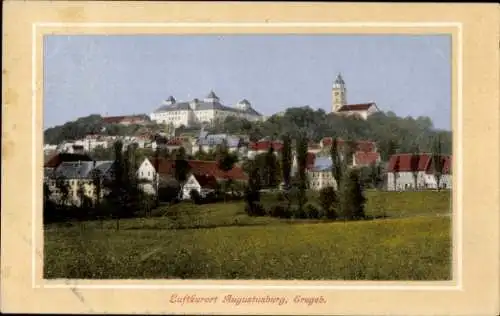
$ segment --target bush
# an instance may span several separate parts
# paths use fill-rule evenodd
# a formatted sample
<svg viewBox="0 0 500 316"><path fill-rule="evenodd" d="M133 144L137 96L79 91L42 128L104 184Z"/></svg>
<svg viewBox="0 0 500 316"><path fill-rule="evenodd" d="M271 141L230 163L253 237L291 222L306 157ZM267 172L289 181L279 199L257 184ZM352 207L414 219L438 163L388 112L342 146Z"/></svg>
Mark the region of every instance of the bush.
<svg viewBox="0 0 500 316"><path fill-rule="evenodd" d="M245 213L250 216L265 216L266 214L266 212L264 208L261 203L257 202L253 202L251 203L246 203L245 206Z"/></svg>
<svg viewBox="0 0 500 316"><path fill-rule="evenodd" d="M319 197L319 203L323 211L323 215L327 218L332 220L337 218L338 200L337 193L332 186L326 187L320 190Z"/></svg>
<svg viewBox="0 0 500 316"><path fill-rule="evenodd" d="M304 207L302 209L298 206L297 205L293 205L290 210L290 212L293 218L298 219L307 219L308 217L308 215Z"/></svg>
<svg viewBox="0 0 500 316"><path fill-rule="evenodd" d="M292 214L290 212L288 208L288 205L283 203L278 203L280 204L273 204L268 207L266 212L268 216L280 218L290 218Z"/></svg>
<svg viewBox="0 0 500 316"><path fill-rule="evenodd" d="M321 214L322 215L320 211L315 205L311 203L307 203L305 206L305 210L307 218L312 219L317 219L321 218Z"/></svg>

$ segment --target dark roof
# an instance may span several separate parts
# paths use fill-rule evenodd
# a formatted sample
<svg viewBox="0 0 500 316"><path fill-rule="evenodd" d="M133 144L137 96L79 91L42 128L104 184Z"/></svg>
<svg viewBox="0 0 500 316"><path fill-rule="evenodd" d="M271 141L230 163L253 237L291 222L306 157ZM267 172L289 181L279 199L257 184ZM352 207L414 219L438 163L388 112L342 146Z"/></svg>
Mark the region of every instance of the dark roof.
<svg viewBox="0 0 500 316"><path fill-rule="evenodd" d="M194 177L199 184L202 188L207 188L216 189L217 187L217 179L212 175L193 174Z"/></svg>
<svg viewBox="0 0 500 316"><path fill-rule="evenodd" d="M217 99L217 100L219 99L217 95L212 91L210 91L210 92L207 96L206 98L209 99Z"/></svg>
<svg viewBox="0 0 500 316"><path fill-rule="evenodd" d="M338 112L349 111L363 111L367 110L372 106L376 106L374 102L369 102L371 103L353 104L343 105L338 111Z"/></svg>
<svg viewBox="0 0 500 316"><path fill-rule="evenodd" d="M236 113L246 113L251 114L257 116L261 116L261 114L254 109L250 107L243 109L235 108L226 106L217 101L211 102L198 101L196 105L196 110L218 110L231 112ZM191 110L189 102L179 102L171 105L164 105L155 110L154 113L176 111Z"/></svg>
<svg viewBox="0 0 500 316"><path fill-rule="evenodd" d="M335 83L341 84L345 84L345 83L340 73L337 75L336 81L335 79Z"/></svg>
<svg viewBox="0 0 500 316"><path fill-rule="evenodd" d="M58 153L50 158L45 164L44 167L47 168L56 168L63 162L87 161L92 161L91 157L85 154L62 153Z"/></svg>

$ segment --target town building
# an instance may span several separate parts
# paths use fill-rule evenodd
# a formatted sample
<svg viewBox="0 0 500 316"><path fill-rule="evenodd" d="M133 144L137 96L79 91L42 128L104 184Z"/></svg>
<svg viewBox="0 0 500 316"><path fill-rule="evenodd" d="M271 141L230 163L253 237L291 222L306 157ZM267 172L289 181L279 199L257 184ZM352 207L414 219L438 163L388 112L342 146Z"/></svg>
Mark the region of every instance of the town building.
<svg viewBox="0 0 500 316"><path fill-rule="evenodd" d="M209 134L202 129L199 134L198 138L193 140L192 145L192 155L196 154L200 150L207 153L216 150L217 146L225 145L230 153L234 153L243 154L246 150L241 137L233 135L223 134Z"/></svg>
<svg viewBox="0 0 500 316"><path fill-rule="evenodd" d="M437 179L434 172L433 161L433 156L428 153L422 153L415 155L415 160L412 164L412 157L415 154L407 153L403 153L394 155L390 157L387 172L387 190L392 191L416 190L429 189L437 189ZM440 180L440 189L452 189L452 174L451 170L452 156L441 155L443 170ZM415 175L416 177L416 188L415 185Z"/></svg>
<svg viewBox="0 0 500 316"><path fill-rule="evenodd" d="M191 193L193 190L198 192L202 198L208 194L216 191L218 186L217 180L214 175L191 174L184 185L182 189L182 199L186 200L191 198Z"/></svg>
<svg viewBox="0 0 500 316"><path fill-rule="evenodd" d="M96 172L103 184L106 181L111 181L113 177L113 161L96 161L81 160L77 161L63 161L52 171L47 170L44 181L51 193L50 199L57 202L64 201L68 205L80 206L83 203L82 198L87 198L91 201L95 201L95 193L94 176ZM103 185L101 192L101 198L105 195L106 190ZM67 197L64 196L64 191L67 191Z"/></svg>
<svg viewBox="0 0 500 316"><path fill-rule="evenodd" d="M56 153L48 158L44 163L44 180L54 176L55 169L60 165L65 162L77 162L82 161L89 162L93 161L91 157L85 154L61 153Z"/></svg>
<svg viewBox="0 0 500 316"><path fill-rule="evenodd" d="M333 85L332 90L332 107L331 112L342 115L355 115L365 120L371 115L379 111L379 110L375 102L371 102L356 104L347 104L347 89L344 81L341 74L339 73Z"/></svg>
<svg viewBox="0 0 500 316"><path fill-rule="evenodd" d="M248 159L254 159L257 155L261 154L266 153L272 148L274 152L275 155L279 155L281 152L283 148L283 143L280 141L276 141L264 138L256 142L250 142L248 147L247 156Z"/></svg>
<svg viewBox="0 0 500 316"><path fill-rule="evenodd" d="M330 158L326 157L317 157L314 162L314 164L307 169L307 172L309 184L309 188L313 190L320 190L327 187L332 187L337 191L337 182L332 173L332 162Z"/></svg>
<svg viewBox="0 0 500 316"><path fill-rule="evenodd" d="M167 159L150 157L145 159L140 165L137 171L137 176L141 183L141 187L145 193L155 194L157 185L159 184L161 178L167 180L171 180L174 178L175 168L175 160L171 160ZM244 182L248 180L247 176L240 167L235 166L227 172L225 172L219 169L216 161L188 160L189 170L188 175L188 179L190 179L191 175L198 176L213 177L218 181L230 180L238 182ZM197 183L204 186L204 183L200 178L195 181L202 181ZM189 196L190 191L183 192L183 196ZM195 184L195 189L199 188ZM199 191L200 194L204 192Z"/></svg>
<svg viewBox="0 0 500 316"><path fill-rule="evenodd" d="M231 116L252 121L263 120L263 116L253 108L248 100L244 99L239 102L233 107L227 106L222 104L218 96L212 90L203 100L195 99L188 101L179 102L172 96L166 99L160 107L150 114L150 119L155 122L174 126L175 127L183 126L188 127L200 124L213 124L217 122L223 122L227 117Z"/></svg>

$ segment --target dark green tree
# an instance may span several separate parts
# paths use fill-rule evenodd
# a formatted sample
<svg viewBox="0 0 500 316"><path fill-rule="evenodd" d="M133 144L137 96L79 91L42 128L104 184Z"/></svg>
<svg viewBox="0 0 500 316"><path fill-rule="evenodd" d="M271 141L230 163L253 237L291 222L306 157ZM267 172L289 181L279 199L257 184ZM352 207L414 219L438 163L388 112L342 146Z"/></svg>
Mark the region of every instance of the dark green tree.
<svg viewBox="0 0 500 316"><path fill-rule="evenodd" d="M297 142L297 147L296 151L297 159L298 191L298 204L299 210L301 213L305 210L303 208L307 201L307 193L306 195L307 187L307 175L306 171L307 165L308 145L308 141L305 135L299 135Z"/></svg>
<svg viewBox="0 0 500 316"><path fill-rule="evenodd" d="M365 218L364 205L366 200L363 193L363 188L360 182L360 177L358 169L349 169L346 173L340 191L339 202L340 200L340 211L341 217L345 220L356 220Z"/></svg>
<svg viewBox="0 0 500 316"><path fill-rule="evenodd" d="M273 146L270 146L270 147L265 155L266 177L265 183L266 187L273 188L275 188L278 184L279 171L279 167L276 155Z"/></svg>
<svg viewBox="0 0 500 316"><path fill-rule="evenodd" d="M286 190L290 189L291 181L291 175L292 159L292 155L291 140L290 135L286 134L282 136L283 145L281 157L282 176L285 189Z"/></svg>
<svg viewBox="0 0 500 316"><path fill-rule="evenodd" d="M382 169L380 164L376 162L374 162L370 164L370 175L369 173L371 183L373 187L373 188L378 189L380 188L380 184L382 183Z"/></svg>
<svg viewBox="0 0 500 316"><path fill-rule="evenodd" d="M410 167L412 174L414 182L414 189L417 190L418 188L418 175L419 171L420 155L420 151L418 145L414 145L412 149L410 160Z"/></svg>
<svg viewBox="0 0 500 316"><path fill-rule="evenodd" d="M319 203L322 208L326 218L333 220L337 218L338 214L338 198L337 193L333 187L329 186L321 189L319 195Z"/></svg>
<svg viewBox="0 0 500 316"><path fill-rule="evenodd" d="M259 167L255 161L250 161L248 166L249 172L248 185L245 191L245 200L246 204L245 208L246 212L249 216L260 216L264 215L264 211L260 203L260 198L261 182L259 174Z"/></svg>
<svg viewBox="0 0 500 316"><path fill-rule="evenodd" d="M179 196L183 194L183 188L188 177L190 170L189 162L187 161L186 156L186 152L183 146L178 149L175 159L174 172L174 176L177 181L178 181L180 188ZM178 197L181 198L181 196Z"/></svg>
<svg viewBox="0 0 500 316"><path fill-rule="evenodd" d="M344 161L341 156L339 148L339 143L337 138L336 137L332 137L332 143L330 149L330 156L332 163L332 175L334 178L337 185L337 191L340 187L340 186L342 179L343 173L345 168L345 164Z"/></svg>
<svg viewBox="0 0 500 316"><path fill-rule="evenodd" d="M228 178L227 173L234 168L235 163L238 161L238 157L234 154L230 153L228 149L226 144L222 144L218 149L217 160L217 166L224 174L224 201L226 201L227 190L230 183L230 179Z"/></svg>
<svg viewBox="0 0 500 316"><path fill-rule="evenodd" d="M444 165L445 160L444 159L442 151L442 145L440 136L439 134L434 138L431 161L432 165L432 170L436 181L437 189L440 190L441 188L441 181L443 173Z"/></svg>

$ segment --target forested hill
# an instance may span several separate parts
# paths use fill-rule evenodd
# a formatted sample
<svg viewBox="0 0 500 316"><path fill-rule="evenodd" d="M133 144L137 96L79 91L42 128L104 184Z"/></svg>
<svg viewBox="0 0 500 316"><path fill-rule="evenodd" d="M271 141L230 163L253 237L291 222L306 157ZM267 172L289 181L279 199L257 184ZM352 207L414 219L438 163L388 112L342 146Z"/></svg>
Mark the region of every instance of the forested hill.
<svg viewBox="0 0 500 316"><path fill-rule="evenodd" d="M383 113L377 113L369 117L367 121L353 117L346 117L328 113L322 110L314 110L309 107L300 107L298 108L289 108L282 116L276 115L263 122L249 122L245 120L230 117L206 131L217 133L246 134L250 136L251 140L257 140L267 136L274 137L279 137L285 133L293 134L300 130L306 131L311 139L316 142L327 136L334 136L354 140L369 140L377 142L384 159L391 146L396 146L398 152L413 152L417 145L420 152L430 152L434 140L439 137L442 144L442 153L451 154L452 142L451 131L437 130L433 127L432 120L428 117L421 117L415 118L409 117L401 118L391 112ZM109 135L133 135L147 129L151 131L159 131L163 127L152 124L147 127L136 125L125 126L117 125L105 125L100 115L90 115L62 125L47 129L44 133L45 142L55 144L64 140L79 139L90 133L101 133ZM188 129L180 127L175 133L182 133Z"/></svg>
<svg viewBox="0 0 500 316"><path fill-rule="evenodd" d="M398 152L413 152L417 146L420 152L431 152L433 143L438 136L441 142L443 154L451 154L452 146L452 137L450 131L435 129L430 117L421 117L415 118L409 117L401 118L390 112L384 113L380 112L369 117L367 121L353 117L348 117L327 113L323 110L314 110L308 107L290 108L281 116L273 116L264 122L251 123L241 119L229 118L223 123L210 131L215 132L242 133L250 135L251 139L259 139L266 136L273 136L278 137L284 133L294 134L299 130L306 130L313 141L318 142L322 137L333 136L353 140L370 140L376 142L385 160L390 147L395 145Z"/></svg>

